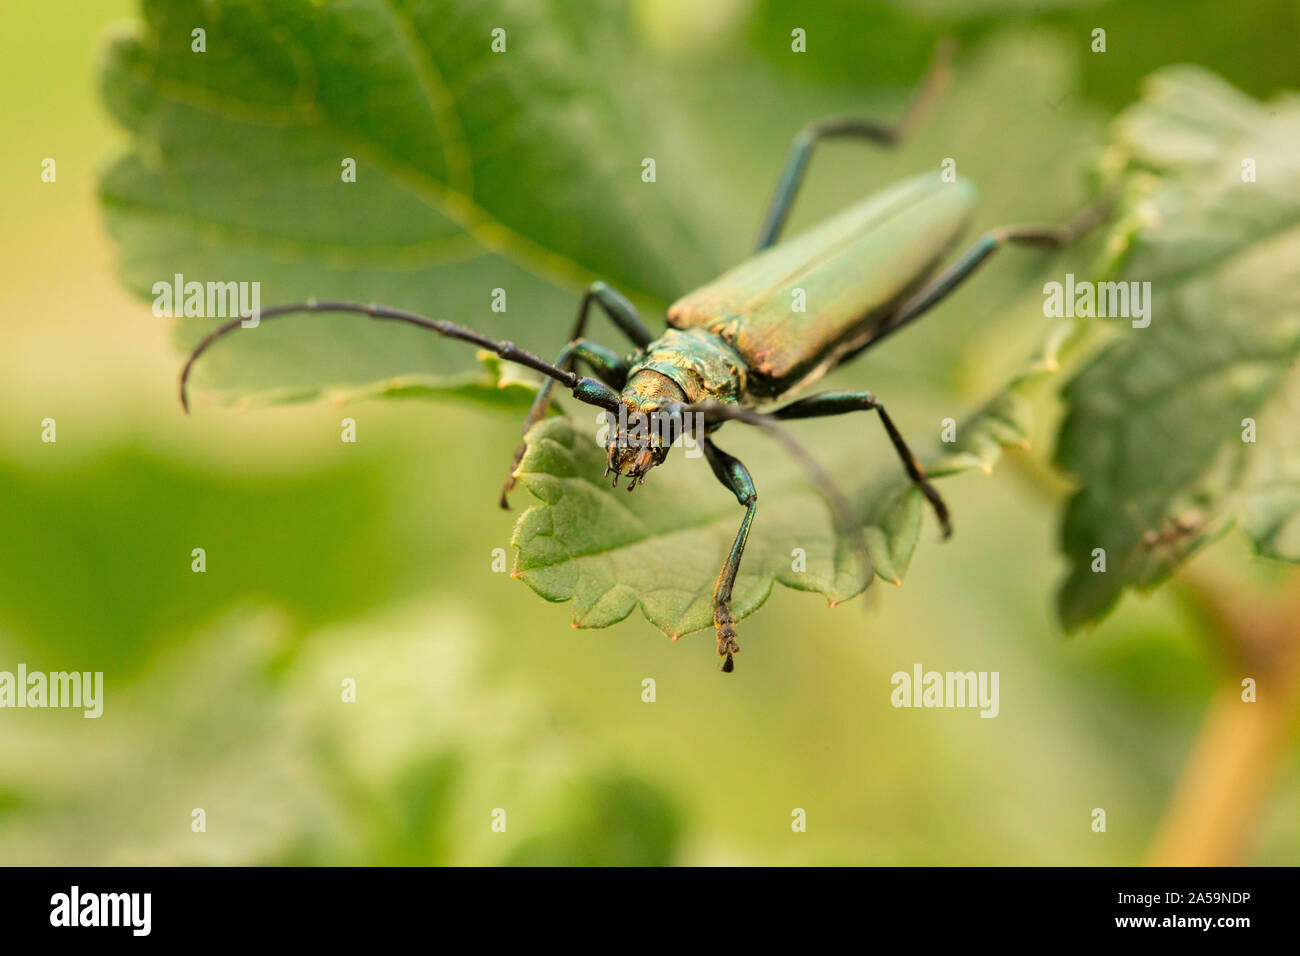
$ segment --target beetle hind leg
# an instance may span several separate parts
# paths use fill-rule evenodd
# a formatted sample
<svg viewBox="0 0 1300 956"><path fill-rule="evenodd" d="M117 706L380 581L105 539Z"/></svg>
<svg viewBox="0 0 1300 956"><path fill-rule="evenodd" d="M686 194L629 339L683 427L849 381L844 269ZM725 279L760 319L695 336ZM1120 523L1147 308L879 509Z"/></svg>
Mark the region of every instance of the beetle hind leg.
<svg viewBox="0 0 1300 956"><path fill-rule="evenodd" d="M1111 208L1111 199L1107 198L1084 208L1065 224L1057 226L1005 226L988 231L966 252L932 279L911 298L900 306L868 344L875 345L883 338L919 317L941 301L969 277L998 249L1008 244L1051 250L1060 249L1070 244L1104 221ZM857 352L845 356L844 361L851 359Z"/></svg>
<svg viewBox="0 0 1300 956"><path fill-rule="evenodd" d="M944 38L936 45L929 69L915 90L901 118L894 125L856 117L831 117L809 124L795 138L759 235L755 251L762 251L775 243L780 236L790 209L803 180L813 147L821 140L831 138L856 138L887 147L895 146L907 136L948 83L955 44L951 38Z"/></svg>

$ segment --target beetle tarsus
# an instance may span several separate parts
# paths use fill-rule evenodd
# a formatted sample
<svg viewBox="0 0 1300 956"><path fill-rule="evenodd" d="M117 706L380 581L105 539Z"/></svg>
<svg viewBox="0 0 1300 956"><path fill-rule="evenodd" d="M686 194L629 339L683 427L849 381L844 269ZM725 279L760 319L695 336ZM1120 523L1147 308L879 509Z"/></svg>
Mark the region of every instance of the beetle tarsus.
<svg viewBox="0 0 1300 956"><path fill-rule="evenodd" d="M503 487L499 501L500 507L504 510L511 510L508 499L510 494L517 484L517 477L516 473L527 451L527 442L521 442L516 448L508 475ZM525 425L525 434L529 426Z"/></svg>
<svg viewBox="0 0 1300 956"><path fill-rule="evenodd" d="M952 526L949 512L945 502L922 471L920 482L916 485L930 503L940 524L943 539L949 539L952 534Z"/></svg>
<svg viewBox="0 0 1300 956"><path fill-rule="evenodd" d="M714 609L714 620L717 636L718 656L725 658L720 668L725 673L731 673L734 669L734 655L740 651L734 624L734 619L727 603L719 603Z"/></svg>

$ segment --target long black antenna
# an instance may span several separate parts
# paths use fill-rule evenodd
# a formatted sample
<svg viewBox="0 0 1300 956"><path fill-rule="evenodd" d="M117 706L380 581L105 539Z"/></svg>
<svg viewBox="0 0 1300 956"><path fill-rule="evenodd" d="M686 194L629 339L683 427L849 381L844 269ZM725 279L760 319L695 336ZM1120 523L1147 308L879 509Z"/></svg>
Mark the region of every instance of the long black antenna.
<svg viewBox="0 0 1300 956"><path fill-rule="evenodd" d="M378 320L403 322L495 352L500 358L535 370L556 380L574 392L575 396L586 403L610 409L618 408L618 396L595 380L580 378L575 372L563 369L507 341L494 340L472 330L441 320L434 320L418 314L373 303L365 305L350 302L320 301L313 298L303 302L276 306L260 311L259 321L296 313L314 313L333 312L359 314ZM187 385L192 368L199 357L215 342L238 328L251 317L242 317L228 321L204 337L191 352L182 370L179 384L180 400L185 412L189 413Z"/></svg>

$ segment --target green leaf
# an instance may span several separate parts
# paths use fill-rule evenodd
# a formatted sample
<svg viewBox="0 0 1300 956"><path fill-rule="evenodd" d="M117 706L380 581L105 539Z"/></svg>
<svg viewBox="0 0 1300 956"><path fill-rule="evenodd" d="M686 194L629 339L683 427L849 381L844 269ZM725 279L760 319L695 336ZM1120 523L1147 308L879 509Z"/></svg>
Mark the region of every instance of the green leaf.
<svg viewBox="0 0 1300 956"><path fill-rule="evenodd" d="M233 390L218 393L224 403L246 408L311 400L325 395L336 407L371 399L434 398L468 402L480 406L494 407L522 416L531 405L540 384L542 375L501 360L495 353L480 351L470 366L461 372L442 375L416 374L399 375L360 385L304 386L295 387L283 386L244 393Z"/></svg>
<svg viewBox="0 0 1300 956"><path fill-rule="evenodd" d="M1064 393L1069 407L1059 437L1058 462L1081 482L1066 511L1063 540L1071 567L1057 602L1062 622L1070 629L1105 615L1126 587L1151 588L1192 552L1239 519L1263 555L1300 560L1300 429L1296 429L1300 321L1300 102L1292 95L1263 106L1199 68L1173 67L1152 75L1143 99L1117 119L1111 165L1126 177L1122 207L1111 237L1107 276L1152 283L1151 323L1146 329L1128 326L1070 382ZM1106 572L1093 572L1094 548L1105 550ZM1256 442L1242 440L1254 418ZM1257 181L1246 181L1247 161L1253 162Z"/></svg>
<svg viewBox="0 0 1300 956"><path fill-rule="evenodd" d="M179 272L189 281L259 282L261 305L313 297L388 303L470 325L483 333L553 355L565 339L583 286L602 277L644 302L659 304L720 270L701 204L687 199L692 165L667 138L645 132L660 127L655 100L628 77L637 62L618 3L546 2L505 6L466 0L362 0L265 4L248 0L145 0L143 27L112 39L102 77L105 101L129 135L129 150L103 177L100 194L109 230L119 246L121 280L144 299ZM199 382L269 402L321 394L411 394L465 383L474 360L465 347L416 330L340 316L312 315L236 332L198 366ZM177 343L187 348L212 327L210 320L177 319ZM642 182L642 158L658 161L655 183ZM506 30L506 53L490 49L495 28ZM494 289L506 290L506 312L492 311ZM191 50L195 29L205 29L206 53ZM355 160L356 182L344 182L343 163Z"/></svg>
<svg viewBox="0 0 1300 956"><path fill-rule="evenodd" d="M624 619L639 606L647 620L674 638L712 625L712 588L743 514L698 458L668 481L652 479L632 493L614 488L604 479L605 453L595 440L595 428L585 431L569 419L555 418L538 424L527 434L527 451L517 471L521 482L540 502L520 516L511 542L519 549L513 574L549 601L574 601L573 622L576 627L604 627ZM863 593L875 575L900 584L920 538L923 500L892 459L878 480L857 490L854 504L863 521L867 556L856 549L800 471L761 485L758 512L733 593L732 613L738 621L761 607L775 583L823 595L832 606ZM1041 355L1001 394L959 429L952 451L927 465L933 477L950 476L977 468L989 473L1004 447L1026 445L1029 410L1023 393L1043 375L1056 371L1056 354L1071 326L1065 326L1051 334ZM850 443L845 459L860 458L861 452ZM684 447L672 455L687 456Z"/></svg>

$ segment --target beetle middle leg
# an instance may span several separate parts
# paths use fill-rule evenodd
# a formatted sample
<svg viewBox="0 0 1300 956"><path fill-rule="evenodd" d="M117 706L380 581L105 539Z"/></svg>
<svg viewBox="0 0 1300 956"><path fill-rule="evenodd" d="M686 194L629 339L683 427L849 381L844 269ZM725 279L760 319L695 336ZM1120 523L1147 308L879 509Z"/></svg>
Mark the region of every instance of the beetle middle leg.
<svg viewBox="0 0 1300 956"><path fill-rule="evenodd" d="M592 304L598 304L624 335L640 349L654 340L654 335L642 322L634 306L616 290L603 281L596 281L587 289L580 304L570 340L553 364L571 371L579 360L590 366L598 378L620 391L625 383L628 367L627 361L609 349L584 340L583 336ZM524 421L521 434L526 435L533 425L544 418L549 408L554 389L552 380L542 385ZM509 473L499 499L500 507L509 511L508 497L517 482L514 474L526 451L526 443L521 441L515 451Z"/></svg>
<svg viewBox="0 0 1300 956"><path fill-rule="evenodd" d="M779 419L793 419L823 417L857 411L876 411L910 479L932 505L946 538L951 534L951 522L946 504L928 479L923 467L917 460L883 406L872 393L865 391L824 392L798 400L771 413L772 417Z"/></svg>
<svg viewBox="0 0 1300 956"><path fill-rule="evenodd" d="M740 504L746 508L746 512L716 583L713 596L714 618L719 656L725 658L720 670L729 674L734 668L734 655L740 651L730 606L732 591L756 509L757 493L750 474L742 462L718 448L707 437L703 443L705 454L715 475L722 484L735 494Z"/></svg>
<svg viewBox="0 0 1300 956"><path fill-rule="evenodd" d="M797 135L787 159L759 236L755 251L761 251L776 243L803 179L813 147L821 139L853 136L884 146L894 146L904 138L922 117L947 84L955 45L951 38L945 38L937 44L926 74L913 93L902 116L895 124L888 124L857 117L830 117L810 124Z"/></svg>

